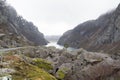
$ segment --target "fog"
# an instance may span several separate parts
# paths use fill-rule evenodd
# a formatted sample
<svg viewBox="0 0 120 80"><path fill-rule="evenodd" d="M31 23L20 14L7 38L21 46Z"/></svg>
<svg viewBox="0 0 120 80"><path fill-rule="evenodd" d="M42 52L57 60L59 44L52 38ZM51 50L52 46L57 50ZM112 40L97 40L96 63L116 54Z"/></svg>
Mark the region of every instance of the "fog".
<svg viewBox="0 0 120 80"><path fill-rule="evenodd" d="M120 2L120 0L7 0L7 2L15 8L19 15L23 16L23 17L29 21L32 21L44 35L61 35L66 31L73 28L79 24L83 22L88 20L95 19L102 14L106 13L106 12L116 8Z"/></svg>

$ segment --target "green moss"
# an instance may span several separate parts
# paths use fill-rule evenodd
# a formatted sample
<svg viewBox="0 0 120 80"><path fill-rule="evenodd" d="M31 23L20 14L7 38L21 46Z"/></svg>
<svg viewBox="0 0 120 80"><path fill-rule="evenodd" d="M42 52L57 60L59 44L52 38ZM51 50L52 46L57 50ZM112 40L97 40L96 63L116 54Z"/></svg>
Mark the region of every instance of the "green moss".
<svg viewBox="0 0 120 80"><path fill-rule="evenodd" d="M53 69L53 67L50 62L47 61L40 58L35 58L34 60L33 58L33 63L34 65L39 67L40 68L44 69L44 70L48 71Z"/></svg>
<svg viewBox="0 0 120 80"><path fill-rule="evenodd" d="M57 71L56 76L59 80L63 80L65 78L66 74L69 70L68 68L64 67L62 68L61 68Z"/></svg>
<svg viewBox="0 0 120 80"><path fill-rule="evenodd" d="M24 79L29 80L56 80L56 78L51 75L43 70L35 66L30 64L26 64L25 62L21 61L17 62L15 62L12 64L14 69L16 70L16 72L10 75L14 76L13 77L13 80L26 80Z"/></svg>
<svg viewBox="0 0 120 80"><path fill-rule="evenodd" d="M62 70L58 70L57 74L57 78L61 80L64 79L65 75L65 74Z"/></svg>
<svg viewBox="0 0 120 80"><path fill-rule="evenodd" d="M52 65L50 64L52 63L50 63L45 60L39 58L35 58L35 59L30 58L31 61L29 61L34 63L32 64L31 64L23 59L21 55L14 55L14 53L10 51L9 53L8 51L8 55L4 55L5 61L8 62L6 61L11 61L10 65L9 63L9 68L13 69L17 72L9 74L12 75L12 80L58 80L53 76L51 75L47 72L44 70L49 70L53 69ZM25 55L24 57L26 57Z"/></svg>

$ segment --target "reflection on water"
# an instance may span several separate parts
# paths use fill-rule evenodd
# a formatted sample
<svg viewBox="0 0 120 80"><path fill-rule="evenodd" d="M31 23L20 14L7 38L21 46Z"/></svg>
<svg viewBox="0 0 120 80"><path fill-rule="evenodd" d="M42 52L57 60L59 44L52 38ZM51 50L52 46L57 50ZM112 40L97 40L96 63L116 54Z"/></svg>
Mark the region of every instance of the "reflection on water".
<svg viewBox="0 0 120 80"><path fill-rule="evenodd" d="M64 47L60 45L57 44L57 42L49 42L51 43L47 43L49 44L45 46L48 46L46 47L53 46L59 49L63 49ZM67 50L72 51L77 49L70 47L68 48L67 49Z"/></svg>
<svg viewBox="0 0 120 80"><path fill-rule="evenodd" d="M50 44L49 42L47 46L46 44L47 47L52 46L53 46L59 49L63 49L63 46L57 44L57 42L50 42Z"/></svg>

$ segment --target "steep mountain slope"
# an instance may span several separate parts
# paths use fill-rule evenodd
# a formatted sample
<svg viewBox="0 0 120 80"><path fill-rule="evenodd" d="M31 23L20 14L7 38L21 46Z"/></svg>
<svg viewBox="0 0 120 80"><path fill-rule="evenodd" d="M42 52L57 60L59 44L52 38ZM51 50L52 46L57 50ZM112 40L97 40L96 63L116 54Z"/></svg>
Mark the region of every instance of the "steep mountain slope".
<svg viewBox="0 0 120 80"><path fill-rule="evenodd" d="M83 23L79 25L72 30L63 34L63 36L59 39L58 44L62 45L67 44L71 47L79 48L81 47L91 51L102 51L100 50L113 53L114 52L119 52L120 46L119 48L120 44L120 5L115 9L117 10L112 11L101 16L97 19L95 20L91 20Z"/></svg>
<svg viewBox="0 0 120 80"><path fill-rule="evenodd" d="M47 43L48 42L44 39L44 35L40 32L38 30L36 26L31 22L29 22L17 14L16 10L12 7L7 4L4 0L0 0L0 36L1 40L0 38L0 43L5 45L6 43L6 47L11 46L14 44L11 42L15 42L13 43L17 45L15 46L21 46L21 44L27 44L31 45L29 44L42 45L46 45ZM11 38L13 39L10 39ZM10 40L7 40L8 39ZM19 40L16 40L17 39Z"/></svg>

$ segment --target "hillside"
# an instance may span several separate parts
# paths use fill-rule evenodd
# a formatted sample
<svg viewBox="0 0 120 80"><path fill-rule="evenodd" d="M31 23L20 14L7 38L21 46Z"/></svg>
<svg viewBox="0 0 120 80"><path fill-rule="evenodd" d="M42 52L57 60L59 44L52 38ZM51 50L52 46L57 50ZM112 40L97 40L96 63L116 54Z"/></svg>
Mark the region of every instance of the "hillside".
<svg viewBox="0 0 120 80"><path fill-rule="evenodd" d="M59 39L58 44L62 45L67 44L71 47L78 48L82 48L86 49L90 51L103 51L111 53L114 53L119 52L120 46L120 5L117 5L119 6L115 9L117 10L112 11L100 16L99 18L95 20L91 20L78 25L79 26L77 26L73 29L63 34L63 36Z"/></svg>
<svg viewBox="0 0 120 80"><path fill-rule="evenodd" d="M44 35L40 32L38 30L36 26L31 22L29 22L22 17L18 15L15 9L11 6L7 4L4 0L0 0L0 40L1 48L4 47L14 47L18 46L31 45L45 45L47 44L47 40L45 40Z"/></svg>

